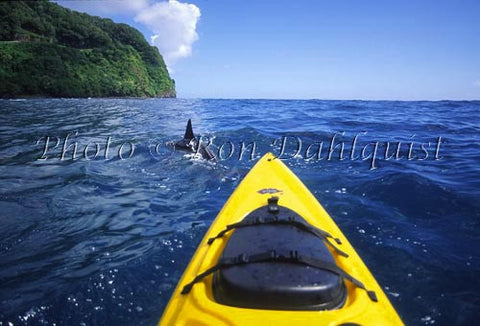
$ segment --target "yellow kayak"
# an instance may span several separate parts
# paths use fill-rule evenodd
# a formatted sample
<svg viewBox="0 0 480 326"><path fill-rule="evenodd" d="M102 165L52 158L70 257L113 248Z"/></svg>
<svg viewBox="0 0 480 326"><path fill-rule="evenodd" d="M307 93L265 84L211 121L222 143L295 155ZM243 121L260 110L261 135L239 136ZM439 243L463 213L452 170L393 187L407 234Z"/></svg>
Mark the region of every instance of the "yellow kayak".
<svg viewBox="0 0 480 326"><path fill-rule="evenodd" d="M332 219L303 183L278 159L269 152L254 166L231 196L212 224L187 267L158 325L329 325L333 326L374 325L403 325L402 321L371 273Z"/></svg>

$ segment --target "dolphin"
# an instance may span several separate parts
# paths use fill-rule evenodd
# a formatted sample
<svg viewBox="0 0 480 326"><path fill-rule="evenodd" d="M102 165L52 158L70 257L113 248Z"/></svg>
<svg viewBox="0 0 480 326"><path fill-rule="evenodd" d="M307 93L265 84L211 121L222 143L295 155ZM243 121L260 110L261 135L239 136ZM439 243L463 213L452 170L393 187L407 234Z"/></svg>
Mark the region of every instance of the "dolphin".
<svg viewBox="0 0 480 326"><path fill-rule="evenodd" d="M214 160L215 156L213 152L207 147L209 146L204 144L194 136L191 120L190 118L188 121L183 139L180 140L173 143L174 147L185 151L193 153L198 154L204 159L209 160Z"/></svg>

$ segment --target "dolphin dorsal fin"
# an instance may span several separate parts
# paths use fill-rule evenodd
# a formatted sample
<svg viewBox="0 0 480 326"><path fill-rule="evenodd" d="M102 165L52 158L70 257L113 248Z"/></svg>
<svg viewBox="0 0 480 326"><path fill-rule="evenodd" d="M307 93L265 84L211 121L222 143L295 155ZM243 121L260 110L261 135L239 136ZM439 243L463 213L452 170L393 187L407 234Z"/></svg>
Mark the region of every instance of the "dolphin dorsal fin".
<svg viewBox="0 0 480 326"><path fill-rule="evenodd" d="M184 139L190 140L195 138L194 135L192 126L191 119L189 119L187 125L184 137Z"/></svg>

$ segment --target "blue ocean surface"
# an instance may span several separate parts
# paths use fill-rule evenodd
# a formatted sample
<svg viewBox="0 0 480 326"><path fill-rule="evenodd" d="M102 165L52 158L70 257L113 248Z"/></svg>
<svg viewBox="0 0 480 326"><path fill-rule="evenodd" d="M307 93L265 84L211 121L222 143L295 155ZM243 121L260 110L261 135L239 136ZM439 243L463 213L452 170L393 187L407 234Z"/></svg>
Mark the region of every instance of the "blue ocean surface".
<svg viewBox="0 0 480 326"><path fill-rule="evenodd" d="M365 262L407 325L475 325L480 317L480 101L401 102L389 101L116 99L29 99L0 101L0 325L153 325L157 323L180 277L207 229L225 202L258 158L270 151L279 156L300 178L329 212ZM196 134L218 155L216 164L190 157L164 144L182 138L189 117Z"/></svg>

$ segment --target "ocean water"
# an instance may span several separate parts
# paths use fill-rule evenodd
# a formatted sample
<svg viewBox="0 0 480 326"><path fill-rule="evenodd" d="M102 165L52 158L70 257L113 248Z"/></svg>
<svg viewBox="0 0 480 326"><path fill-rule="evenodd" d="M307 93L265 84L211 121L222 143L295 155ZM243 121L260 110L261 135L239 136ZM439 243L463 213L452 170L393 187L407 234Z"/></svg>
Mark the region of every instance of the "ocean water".
<svg viewBox="0 0 480 326"><path fill-rule="evenodd" d="M154 325L159 319L178 280L211 222L245 174L264 153L272 150L299 176L332 216L366 263L407 325L475 325L480 316L480 102L432 102L283 100L77 99L34 99L30 100L0 100L0 325ZM167 147L165 143L182 137L186 122L191 117L194 129L218 156L216 164L199 160Z"/></svg>

